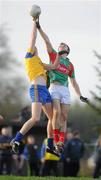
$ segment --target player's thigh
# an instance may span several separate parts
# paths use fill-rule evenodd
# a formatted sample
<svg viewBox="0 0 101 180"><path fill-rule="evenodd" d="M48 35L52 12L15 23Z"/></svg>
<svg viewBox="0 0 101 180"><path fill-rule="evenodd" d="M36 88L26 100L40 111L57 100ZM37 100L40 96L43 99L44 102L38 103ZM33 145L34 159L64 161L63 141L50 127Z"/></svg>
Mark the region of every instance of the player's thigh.
<svg viewBox="0 0 101 180"><path fill-rule="evenodd" d="M67 119L69 112L70 108L70 104L61 104L61 116L66 119Z"/></svg>
<svg viewBox="0 0 101 180"><path fill-rule="evenodd" d="M46 103L46 104L42 106L42 108L47 117L47 118L51 120L53 116L53 112L52 105L51 103Z"/></svg>
<svg viewBox="0 0 101 180"><path fill-rule="evenodd" d="M36 102L34 103L32 103L32 118L34 118L37 119L35 118L40 119L41 112L42 108L42 103Z"/></svg>

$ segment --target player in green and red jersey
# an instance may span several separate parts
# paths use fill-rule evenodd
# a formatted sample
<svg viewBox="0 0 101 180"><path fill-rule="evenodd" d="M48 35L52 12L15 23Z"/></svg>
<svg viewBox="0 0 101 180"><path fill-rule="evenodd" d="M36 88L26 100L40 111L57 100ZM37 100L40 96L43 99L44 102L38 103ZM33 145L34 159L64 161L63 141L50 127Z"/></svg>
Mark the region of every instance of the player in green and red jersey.
<svg viewBox="0 0 101 180"><path fill-rule="evenodd" d="M75 78L74 67L73 65L67 57L70 51L70 49L68 45L64 43L60 43L60 44L58 48L58 52L60 56L59 61L60 59L60 62L57 68L53 70L49 71L50 84L49 91L51 95L53 104L53 118L52 122L53 134L54 139L55 147L58 151L61 151L63 149L65 136L66 130L66 124L67 124L66 120L67 120L70 107L70 94L68 84L68 78L69 78L71 82L73 87L75 90L81 101L86 102L88 101L88 99L82 96L79 86ZM45 42L47 49L47 51L49 55L50 63L53 64L56 58L57 54L58 53L54 50L52 45L48 37L45 33L40 26L39 21L39 19L37 19L36 22L37 27L41 35Z"/></svg>
<svg viewBox="0 0 101 180"><path fill-rule="evenodd" d="M55 81L59 82L60 84L67 87L68 85L68 77L75 78L74 68L73 65L67 57L65 58L64 59L63 55L61 55L60 62L57 68L56 69L56 70L49 71L50 83L53 83ZM49 52L50 62L52 64L54 63L57 55L57 52L53 49L52 48L52 52ZM65 46L65 45L66 44L62 43L61 42L60 47Z"/></svg>

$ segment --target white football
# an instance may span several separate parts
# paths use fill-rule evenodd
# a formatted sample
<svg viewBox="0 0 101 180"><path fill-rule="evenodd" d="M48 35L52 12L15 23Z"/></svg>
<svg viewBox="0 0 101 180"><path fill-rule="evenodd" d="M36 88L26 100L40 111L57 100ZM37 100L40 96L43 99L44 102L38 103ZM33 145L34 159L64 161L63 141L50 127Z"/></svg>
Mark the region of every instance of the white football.
<svg viewBox="0 0 101 180"><path fill-rule="evenodd" d="M35 18L36 17L40 15L41 13L41 9L38 5L34 5L31 7L30 14L31 16Z"/></svg>

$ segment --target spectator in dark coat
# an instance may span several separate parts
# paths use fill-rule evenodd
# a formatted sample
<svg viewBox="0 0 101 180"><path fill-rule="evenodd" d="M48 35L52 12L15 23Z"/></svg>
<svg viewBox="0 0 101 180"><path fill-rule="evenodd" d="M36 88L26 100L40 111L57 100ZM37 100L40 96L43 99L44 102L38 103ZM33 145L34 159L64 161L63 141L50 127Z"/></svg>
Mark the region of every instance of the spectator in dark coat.
<svg viewBox="0 0 101 180"><path fill-rule="evenodd" d="M28 162L30 173L31 177L33 175L38 176L39 174L39 158L38 147L36 143L35 144L35 140L34 136L30 135L27 137L27 143L24 149L24 156Z"/></svg>
<svg viewBox="0 0 101 180"><path fill-rule="evenodd" d="M12 139L11 134L11 128L9 127L4 127L1 129L0 142L0 174L5 174L10 175L12 170L12 155L10 143L11 139Z"/></svg>
<svg viewBox="0 0 101 180"><path fill-rule="evenodd" d="M66 144L65 142L64 155L64 176L67 176L76 177L79 171L80 167L80 159L83 157L84 153L84 143L81 141L79 132L78 131L74 131L76 132L73 132L73 137L71 139L67 140Z"/></svg>
<svg viewBox="0 0 101 180"><path fill-rule="evenodd" d="M95 163L96 165L94 171L93 178L99 178L101 174L101 136L100 134L96 148L95 157Z"/></svg>

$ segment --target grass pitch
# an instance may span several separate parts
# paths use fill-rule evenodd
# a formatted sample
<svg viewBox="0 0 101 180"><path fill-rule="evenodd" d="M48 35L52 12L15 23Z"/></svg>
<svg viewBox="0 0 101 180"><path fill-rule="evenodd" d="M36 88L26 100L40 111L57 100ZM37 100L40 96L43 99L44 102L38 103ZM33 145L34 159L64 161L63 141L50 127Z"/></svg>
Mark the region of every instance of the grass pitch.
<svg viewBox="0 0 101 180"><path fill-rule="evenodd" d="M88 177L81 177L73 178L67 177L69 178L65 177L49 177L51 176L47 177L34 177L36 176L30 177L21 177L17 176L19 177L15 176L0 176L0 180L93 180L93 178L88 178L90 177L86 178Z"/></svg>

